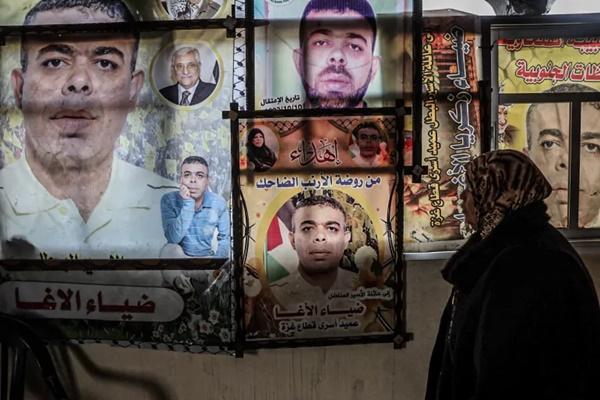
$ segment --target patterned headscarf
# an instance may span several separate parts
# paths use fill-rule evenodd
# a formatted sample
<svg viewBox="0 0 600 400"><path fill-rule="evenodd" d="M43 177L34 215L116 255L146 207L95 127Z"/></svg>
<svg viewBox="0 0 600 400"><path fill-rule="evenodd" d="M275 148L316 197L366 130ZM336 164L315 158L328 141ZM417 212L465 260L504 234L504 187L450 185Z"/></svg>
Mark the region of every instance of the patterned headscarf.
<svg viewBox="0 0 600 400"><path fill-rule="evenodd" d="M483 154L469 162L466 166L466 174L467 190L472 191L479 232L482 238L486 237L503 219L507 213L517 210L536 201L543 200L551 194L551 186L541 172L525 154L512 150L498 150Z"/></svg>

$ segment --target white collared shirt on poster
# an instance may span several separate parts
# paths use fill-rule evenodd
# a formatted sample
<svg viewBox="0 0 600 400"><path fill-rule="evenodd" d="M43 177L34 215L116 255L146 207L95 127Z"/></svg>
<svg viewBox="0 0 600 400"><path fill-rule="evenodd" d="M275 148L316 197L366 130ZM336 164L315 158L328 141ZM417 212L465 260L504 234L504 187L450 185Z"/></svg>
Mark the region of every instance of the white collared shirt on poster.
<svg viewBox="0 0 600 400"><path fill-rule="evenodd" d="M128 163L115 157L113 161L110 180L104 193L86 222L71 199L59 199L51 195L33 174L25 158L20 159L0 170L0 217L2 221L0 235L3 247L16 239L20 239L32 245L34 249L24 254L2 254L8 258L40 258L40 253L59 260L74 256L85 259L106 259L117 256L127 258L156 258L166 241L163 231L160 210L160 200L162 195L177 188L178 184L152 172ZM3 253L9 253L5 247Z"/></svg>

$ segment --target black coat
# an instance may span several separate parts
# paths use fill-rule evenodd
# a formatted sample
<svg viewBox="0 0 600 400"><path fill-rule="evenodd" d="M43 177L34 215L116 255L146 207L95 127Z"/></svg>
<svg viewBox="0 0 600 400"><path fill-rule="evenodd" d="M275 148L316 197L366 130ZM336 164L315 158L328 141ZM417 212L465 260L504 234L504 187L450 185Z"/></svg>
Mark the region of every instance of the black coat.
<svg viewBox="0 0 600 400"><path fill-rule="evenodd" d="M194 105L198 104L203 101L210 96L214 90L216 86L216 84L199 81L195 92L190 102L190 105ZM178 84L173 84L175 85L168 86L161 89L160 90L161 95L174 104L178 104Z"/></svg>
<svg viewBox="0 0 600 400"><path fill-rule="evenodd" d="M560 400L583 399L600 400L600 309L592 281L582 261L567 240L549 224L545 204L538 202L524 208L507 217L483 240L476 234L451 258L443 271L444 278L454 285L453 294L444 311L430 365L426 400L476 400L551 399Z"/></svg>

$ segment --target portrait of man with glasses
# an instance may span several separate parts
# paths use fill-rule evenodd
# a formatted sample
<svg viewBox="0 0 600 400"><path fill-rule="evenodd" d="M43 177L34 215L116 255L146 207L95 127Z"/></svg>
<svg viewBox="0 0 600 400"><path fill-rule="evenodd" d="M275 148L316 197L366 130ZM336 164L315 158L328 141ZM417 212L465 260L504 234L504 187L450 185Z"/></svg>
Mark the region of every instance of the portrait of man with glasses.
<svg viewBox="0 0 600 400"><path fill-rule="evenodd" d="M201 63L200 54L197 48L186 46L178 49L174 52L171 58L171 79L177 83L160 89L161 95L172 103L182 106L190 106L198 104L207 99L213 92L216 86L215 83L205 82L200 79Z"/></svg>

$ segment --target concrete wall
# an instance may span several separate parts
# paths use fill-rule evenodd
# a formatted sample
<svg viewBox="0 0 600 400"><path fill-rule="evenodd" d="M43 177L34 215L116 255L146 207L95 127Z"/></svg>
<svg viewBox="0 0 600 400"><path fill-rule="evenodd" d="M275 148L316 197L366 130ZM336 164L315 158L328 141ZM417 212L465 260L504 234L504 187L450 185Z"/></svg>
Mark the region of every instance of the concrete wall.
<svg viewBox="0 0 600 400"><path fill-rule="evenodd" d="M445 261L410 261L407 269L408 289L407 318L409 331L414 333L414 338L405 349L394 350L391 344L380 344L314 348L261 350L253 354L247 353L242 360L227 356L199 355L160 351L116 348L103 345L72 346L53 349L61 366L62 377L74 399L95 400L223 399L232 400L316 400L341 399L414 400L423 398L424 394L429 356L437 330L438 318L450 292L450 286L443 281L439 272ZM600 285L600 246L591 246L580 251L594 278L597 292ZM27 399L45 399L39 377L28 385Z"/></svg>

